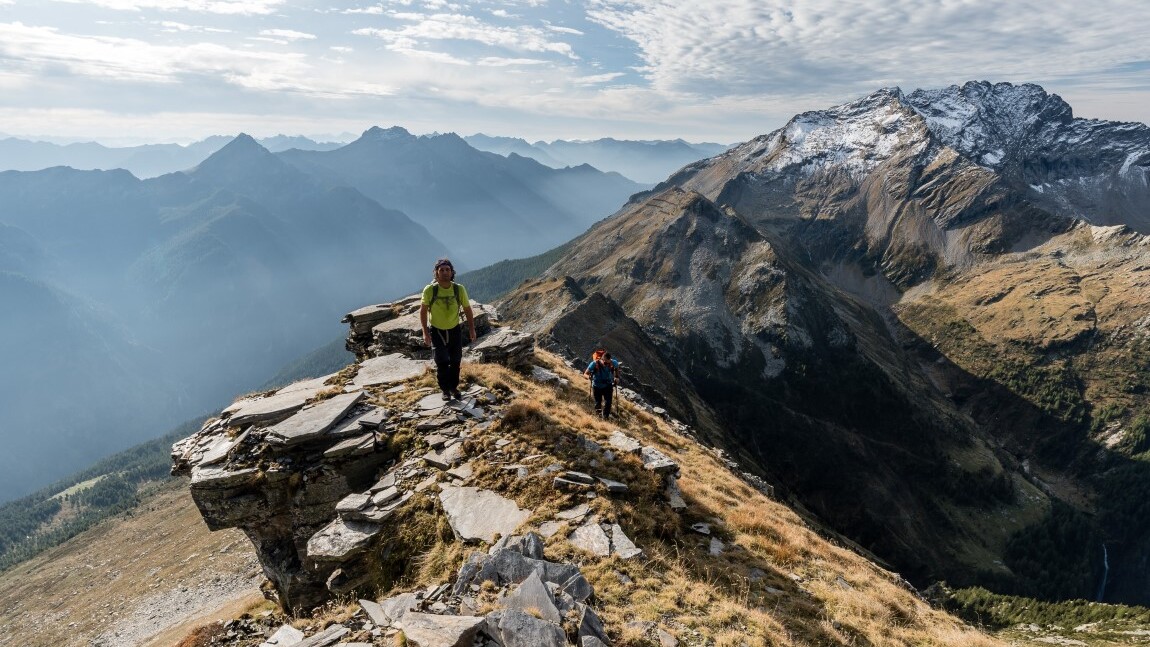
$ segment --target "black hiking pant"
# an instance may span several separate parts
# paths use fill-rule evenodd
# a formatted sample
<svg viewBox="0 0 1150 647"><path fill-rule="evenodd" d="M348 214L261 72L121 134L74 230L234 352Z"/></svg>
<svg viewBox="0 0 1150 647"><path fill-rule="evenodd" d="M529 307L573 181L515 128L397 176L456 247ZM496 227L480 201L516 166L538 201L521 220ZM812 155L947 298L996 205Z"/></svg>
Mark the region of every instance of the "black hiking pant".
<svg viewBox="0 0 1150 647"><path fill-rule="evenodd" d="M607 386L603 387L593 386L592 388L595 405L595 410L597 414L602 412L602 419L608 419L611 411L613 392L613 386Z"/></svg>
<svg viewBox="0 0 1150 647"><path fill-rule="evenodd" d="M458 389L460 378L460 371L462 356L462 324L446 331L434 327L430 327L433 350L433 355L437 370L437 380L440 390L447 393L451 393Z"/></svg>

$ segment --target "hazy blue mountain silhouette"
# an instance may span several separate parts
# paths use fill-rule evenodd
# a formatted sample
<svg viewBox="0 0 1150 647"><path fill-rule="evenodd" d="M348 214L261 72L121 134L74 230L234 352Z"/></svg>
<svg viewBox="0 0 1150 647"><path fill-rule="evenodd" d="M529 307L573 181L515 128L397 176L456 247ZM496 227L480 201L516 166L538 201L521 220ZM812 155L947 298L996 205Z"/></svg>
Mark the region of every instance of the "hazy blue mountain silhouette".
<svg viewBox="0 0 1150 647"><path fill-rule="evenodd" d="M0 440L21 451L0 453L0 474L24 474L23 462L37 465L28 477L0 478L0 501L33 489L83 464L41 461L66 439L68 455L95 458L161 432L176 421L219 406L236 393L255 388L284 363L340 334L342 314L365 303L386 300L414 291L426 282L431 260L449 253L446 247L403 213L388 209L354 189L311 176L277 157L250 137L242 134L190 170L141 181L125 171L78 171L66 168L0 174L0 268L6 271L5 317L0 323L0 356L21 359L5 366L6 394L24 408L0 407ZM38 417L49 420L83 419L82 425L30 425ZM66 376L58 383L28 376Z"/></svg>
<svg viewBox="0 0 1150 647"><path fill-rule="evenodd" d="M551 142L539 141L531 143L519 138L495 137L478 134L464 138L472 145L481 150L507 155L515 154L531 158L553 168L588 164L603 171L619 173L635 181L652 185L662 181L685 165L724 152L729 146L715 143L690 143L683 140L618 140L609 138L587 141L555 140Z"/></svg>
<svg viewBox="0 0 1150 647"><path fill-rule="evenodd" d="M143 179L191 168L232 140L231 136L215 135L187 145L171 144L151 144L122 147L112 147L93 142L76 143L63 145L41 141L33 141L11 137L0 139L0 170L15 170L32 171L58 166L66 166L83 170L110 169L123 168ZM274 152L296 148L316 150L329 150L344 145L337 142L317 142L305 137L277 135L259 140L262 145Z"/></svg>
<svg viewBox="0 0 1150 647"><path fill-rule="evenodd" d="M0 302L5 303L0 351L4 359L0 377L0 439L6 451L0 453L0 499L8 499L82 467L111 451L138 442L147 430L158 431L173 418L184 395L180 384L160 369L164 359L159 352L131 341L129 333L111 319L109 313L47 284L20 274L0 271Z"/></svg>
<svg viewBox="0 0 1150 647"><path fill-rule="evenodd" d="M292 150L277 155L295 166L335 184L348 184L385 206L400 209L448 244L464 265L478 266L502 259L528 256L562 243L612 212L643 187L617 174L606 174L590 168L552 169L524 157L509 158L477 150L455 134L415 137L402 128L371 128L352 144L327 152Z"/></svg>

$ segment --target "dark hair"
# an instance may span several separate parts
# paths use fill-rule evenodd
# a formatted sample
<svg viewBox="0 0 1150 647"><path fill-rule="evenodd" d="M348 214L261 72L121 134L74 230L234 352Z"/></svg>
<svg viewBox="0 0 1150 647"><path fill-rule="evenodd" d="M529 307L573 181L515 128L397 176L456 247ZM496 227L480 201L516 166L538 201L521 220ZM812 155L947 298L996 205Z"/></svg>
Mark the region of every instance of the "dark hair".
<svg viewBox="0 0 1150 647"><path fill-rule="evenodd" d="M433 279L437 279L437 272L440 267L445 265L451 269L451 280L454 280L456 273L454 267L452 263L449 259L445 258L441 258L436 261L433 271Z"/></svg>

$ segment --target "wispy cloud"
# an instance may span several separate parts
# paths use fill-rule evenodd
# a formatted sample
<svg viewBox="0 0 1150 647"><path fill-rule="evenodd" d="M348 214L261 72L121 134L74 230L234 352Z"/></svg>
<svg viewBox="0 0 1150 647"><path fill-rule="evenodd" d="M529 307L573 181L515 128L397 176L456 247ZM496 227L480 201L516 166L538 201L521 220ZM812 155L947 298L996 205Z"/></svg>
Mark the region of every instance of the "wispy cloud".
<svg viewBox="0 0 1150 647"><path fill-rule="evenodd" d="M485 57L477 61L477 65L489 67L503 67L529 65L544 65L549 62L541 59L517 58Z"/></svg>
<svg viewBox="0 0 1150 647"><path fill-rule="evenodd" d="M265 15L273 13L277 8L284 4L286 0L53 0L71 4L86 4L108 9L124 11L138 11L148 9L167 11L185 11L232 15Z"/></svg>
<svg viewBox="0 0 1150 647"><path fill-rule="evenodd" d="M266 29L259 32L260 36L283 39L291 41L296 40L313 40L317 38L314 34L284 29Z"/></svg>
<svg viewBox="0 0 1150 647"><path fill-rule="evenodd" d="M976 78L1039 79L1071 71L1088 74L1120 61L1146 59L1145 25L1150 23L1150 4L1134 0L1099 0L1088 10L1069 0L1020 0L1006 4L993 0L930 0L893 0L881 3L846 3L835 0L805 0L801 3L778 0L712 0L703 11L695 5L668 0L591 0L589 18L635 43L646 66L642 71L655 89L713 95L788 92L834 92L895 83L938 83Z"/></svg>
<svg viewBox="0 0 1150 647"><path fill-rule="evenodd" d="M183 81L192 75L221 80L231 85L252 90L296 92L331 97L369 93L387 94L392 90L373 83L319 80L302 54L232 48L212 43L195 43L177 46L152 44L134 39L65 34L55 29L11 23L0 25L0 58L8 59L14 71L32 76L68 74L112 81L171 84Z"/></svg>
<svg viewBox="0 0 1150 647"><path fill-rule="evenodd" d="M423 50L430 42L455 41L470 42L517 52L553 53L570 58L577 58L572 47L567 43L549 38L546 30L529 26L500 26L487 23L474 16L462 14L427 14L403 12L395 12L390 17L409 23L394 29L382 28L365 28L354 30L354 34L374 36L383 40L396 50L410 50L416 44Z"/></svg>

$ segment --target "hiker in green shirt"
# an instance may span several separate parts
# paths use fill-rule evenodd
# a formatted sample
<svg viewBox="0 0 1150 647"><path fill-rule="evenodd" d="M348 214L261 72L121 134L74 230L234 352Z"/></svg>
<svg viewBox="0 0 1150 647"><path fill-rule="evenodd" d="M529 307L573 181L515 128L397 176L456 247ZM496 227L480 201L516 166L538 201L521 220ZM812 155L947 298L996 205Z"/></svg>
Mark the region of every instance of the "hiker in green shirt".
<svg viewBox="0 0 1150 647"><path fill-rule="evenodd" d="M459 379L462 356L462 325L460 319L460 310L465 315L469 330L470 341L474 342L476 338L475 323L466 288L454 282L455 271L450 259L438 259L434 269L434 281L423 289L420 310L420 321L425 344L432 346L434 359L437 369L437 381L445 401L460 398Z"/></svg>

